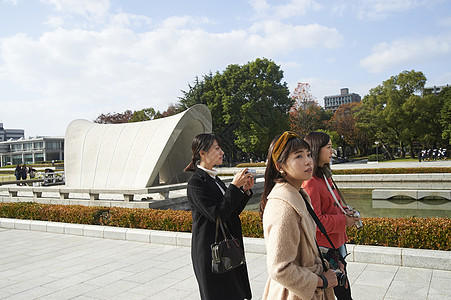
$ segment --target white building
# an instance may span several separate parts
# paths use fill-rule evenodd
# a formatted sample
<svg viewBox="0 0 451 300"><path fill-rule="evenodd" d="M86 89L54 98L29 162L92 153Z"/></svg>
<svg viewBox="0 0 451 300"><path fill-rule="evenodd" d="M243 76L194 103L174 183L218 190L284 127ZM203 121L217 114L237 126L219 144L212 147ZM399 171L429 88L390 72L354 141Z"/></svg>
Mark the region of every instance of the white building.
<svg viewBox="0 0 451 300"><path fill-rule="evenodd" d="M24 139L23 137L17 140L9 139L9 140L0 142L0 167L7 165L25 164L38 163L38 162L49 161L64 160L64 137L39 137Z"/></svg>

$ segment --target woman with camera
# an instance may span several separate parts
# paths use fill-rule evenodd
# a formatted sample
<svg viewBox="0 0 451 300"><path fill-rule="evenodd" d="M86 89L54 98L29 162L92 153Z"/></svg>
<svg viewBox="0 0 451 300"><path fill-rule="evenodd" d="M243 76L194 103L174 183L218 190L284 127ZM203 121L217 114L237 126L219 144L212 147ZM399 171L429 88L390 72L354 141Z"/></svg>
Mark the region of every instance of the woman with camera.
<svg viewBox="0 0 451 300"><path fill-rule="evenodd" d="M313 132L308 134L305 139L311 147L311 152L313 160L313 177L309 180L303 183L303 188L309 195L315 212L325 229L328 236L344 260L347 254L345 243L347 240L346 227L354 226L361 223L358 213L353 211L343 203L343 199L337 187L332 180L332 173L330 167L333 152L331 139L328 134L321 132ZM343 286L335 286L334 291L337 300L352 299L349 281ZM319 245L326 252L332 247L327 238L318 228L316 232L316 238Z"/></svg>
<svg viewBox="0 0 451 300"><path fill-rule="evenodd" d="M310 198L301 188L303 182L311 178L312 174L312 162L309 145L294 132L287 131L273 140L268 151L264 189L261 200L260 211L263 222L264 235L267 252L267 264L269 277L264 290L263 299L277 300L288 299L334 299L332 287L337 286L337 276L327 265L322 258L315 240L316 225L309 212L310 205Z"/></svg>
<svg viewBox="0 0 451 300"><path fill-rule="evenodd" d="M251 292L247 269L245 263L233 269L221 274L212 272L212 254L211 245L215 243L216 223L218 214L234 238L238 239L240 246L244 252L241 224L239 216L252 195L251 188L255 181L246 168L237 173L228 187L221 181L213 167L222 164L224 153L221 148L221 141L215 135L207 133L197 135L192 142L192 161L184 170L194 172L188 183L187 190L188 201L191 209L193 222L192 230L191 254L194 272L199 286L201 300L236 300L251 299Z"/></svg>

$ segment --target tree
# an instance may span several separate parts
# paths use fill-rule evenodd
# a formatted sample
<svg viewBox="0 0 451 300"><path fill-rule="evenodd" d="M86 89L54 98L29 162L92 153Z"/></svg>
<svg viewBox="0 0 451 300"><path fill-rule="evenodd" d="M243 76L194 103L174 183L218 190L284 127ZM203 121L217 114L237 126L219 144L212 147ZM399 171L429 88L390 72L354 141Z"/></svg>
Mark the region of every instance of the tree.
<svg viewBox="0 0 451 300"><path fill-rule="evenodd" d="M200 103L207 105L211 111L213 123L213 131L222 138L226 155L239 159L240 151L261 158L265 157L270 142L274 136L288 128L288 111L292 104L286 82L282 83L283 71L273 61L266 59L257 59L242 66L234 64L229 65L223 73L204 75L203 80L196 79L194 85L187 92L183 91L184 95L180 100L180 104L185 109L195 104Z"/></svg>
<svg viewBox="0 0 451 300"><path fill-rule="evenodd" d="M345 147L345 143L350 146L358 149L359 154L367 153L365 152L368 147L369 141L367 136L364 131L363 131L356 126L357 122L357 118L356 113L360 107L360 103L349 103L340 105L334 115L330 121L330 127L337 132L337 134L341 137L342 147Z"/></svg>
<svg viewBox="0 0 451 300"><path fill-rule="evenodd" d="M133 113L131 110L127 110L122 113L113 113L101 114L93 121L96 123L105 124L109 124L128 123L132 119Z"/></svg>
<svg viewBox="0 0 451 300"><path fill-rule="evenodd" d="M152 108L147 108L137 111L135 111L132 116L132 117L129 122L138 122L151 120L155 118L156 114L155 110Z"/></svg>
<svg viewBox="0 0 451 300"><path fill-rule="evenodd" d="M302 137L313 131L324 130L329 129L328 123L332 116L332 112L324 110L315 100L306 106L292 107L289 114L290 118L290 129L296 132Z"/></svg>
<svg viewBox="0 0 451 300"><path fill-rule="evenodd" d="M166 117L174 115L179 113L183 111L183 109L180 105L174 104L169 104L167 110L161 113L159 111L156 113L154 118L157 119Z"/></svg>
<svg viewBox="0 0 451 300"><path fill-rule="evenodd" d="M443 106L440 113L440 122L442 126L442 138L448 140L448 144L450 144L451 146L451 87L447 87L443 89L439 95L443 104Z"/></svg>
<svg viewBox="0 0 451 300"><path fill-rule="evenodd" d="M405 105L404 105L414 93L420 93L424 88L426 78L423 73L412 70L413 71L404 71L398 75L394 76L387 80L377 87L370 90L370 93L362 99L362 107L359 113L359 127L367 130L369 134L379 141L393 160L393 155L389 146L391 144L397 144L401 152L401 157L405 157L404 146L406 142L412 144L412 136L410 133L411 119ZM411 151L412 156L414 151Z"/></svg>

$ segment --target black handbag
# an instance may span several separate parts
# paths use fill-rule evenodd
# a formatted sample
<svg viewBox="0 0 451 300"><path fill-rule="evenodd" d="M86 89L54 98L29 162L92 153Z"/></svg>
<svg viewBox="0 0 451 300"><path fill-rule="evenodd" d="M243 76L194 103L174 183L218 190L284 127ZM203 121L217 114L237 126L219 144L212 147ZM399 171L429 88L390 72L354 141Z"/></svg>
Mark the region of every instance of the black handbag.
<svg viewBox="0 0 451 300"><path fill-rule="evenodd" d="M215 243L211 245L212 261L212 273L224 273L233 269L245 263L245 257L243 249L240 244L240 241L232 236L229 231L226 224L223 223L219 215L218 215L216 219L216 226ZM219 226L220 227L224 237L224 240L218 241ZM227 230L228 236L226 233Z"/></svg>

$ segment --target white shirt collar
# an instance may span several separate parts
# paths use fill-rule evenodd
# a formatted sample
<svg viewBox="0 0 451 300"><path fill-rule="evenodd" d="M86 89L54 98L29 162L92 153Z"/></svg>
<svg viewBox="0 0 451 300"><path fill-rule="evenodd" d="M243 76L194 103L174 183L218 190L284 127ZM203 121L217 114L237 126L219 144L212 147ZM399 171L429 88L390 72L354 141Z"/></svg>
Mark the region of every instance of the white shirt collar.
<svg viewBox="0 0 451 300"><path fill-rule="evenodd" d="M212 170L207 169L199 165L197 165L197 167L209 174L212 178L214 178L218 175L218 171L214 169Z"/></svg>

